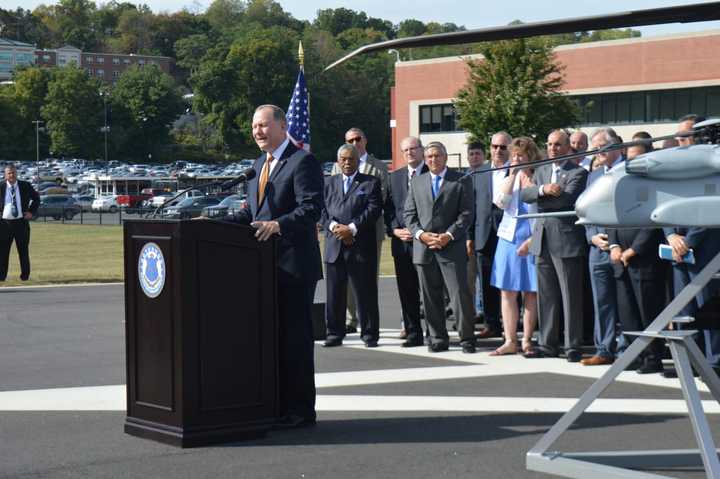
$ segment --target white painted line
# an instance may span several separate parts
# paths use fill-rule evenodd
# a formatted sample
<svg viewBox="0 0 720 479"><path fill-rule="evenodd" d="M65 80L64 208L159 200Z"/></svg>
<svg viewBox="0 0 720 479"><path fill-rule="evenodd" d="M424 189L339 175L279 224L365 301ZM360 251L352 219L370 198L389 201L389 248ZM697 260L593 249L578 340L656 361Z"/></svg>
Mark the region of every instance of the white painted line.
<svg viewBox="0 0 720 479"><path fill-rule="evenodd" d="M317 410L322 411L403 411L466 412L483 413L506 412L529 413L565 413L577 402L576 398L535 397L531 398L501 397L403 396L352 396L320 395L317 399ZM683 400L614 399L598 399L586 411L595 413L672 414L687 414L687 408ZM702 401L706 414L720 414L720 404L714 401Z"/></svg>
<svg viewBox="0 0 720 479"><path fill-rule="evenodd" d="M125 385L114 385L113 386L83 387L33 390L0 392L0 411L120 411L126 409L126 390Z"/></svg>

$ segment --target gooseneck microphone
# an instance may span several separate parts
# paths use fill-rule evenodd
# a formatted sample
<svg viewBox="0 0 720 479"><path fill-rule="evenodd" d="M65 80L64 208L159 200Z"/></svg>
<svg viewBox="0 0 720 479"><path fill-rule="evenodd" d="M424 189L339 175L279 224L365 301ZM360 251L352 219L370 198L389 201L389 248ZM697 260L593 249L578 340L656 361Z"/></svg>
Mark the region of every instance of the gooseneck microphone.
<svg viewBox="0 0 720 479"><path fill-rule="evenodd" d="M254 168L250 167L245 170L241 173L235 178L231 180L225 181L221 186L221 190L226 190L231 188L241 183L246 182L252 179L256 176L256 172Z"/></svg>

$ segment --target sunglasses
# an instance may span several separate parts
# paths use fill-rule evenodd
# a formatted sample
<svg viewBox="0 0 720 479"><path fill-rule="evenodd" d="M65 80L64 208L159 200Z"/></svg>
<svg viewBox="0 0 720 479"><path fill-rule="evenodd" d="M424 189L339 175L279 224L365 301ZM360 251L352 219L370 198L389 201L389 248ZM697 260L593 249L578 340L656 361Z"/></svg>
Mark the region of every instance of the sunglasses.
<svg viewBox="0 0 720 479"><path fill-rule="evenodd" d="M507 150L508 146L506 145L491 144L491 148L495 149L499 149L502 151L503 151Z"/></svg>

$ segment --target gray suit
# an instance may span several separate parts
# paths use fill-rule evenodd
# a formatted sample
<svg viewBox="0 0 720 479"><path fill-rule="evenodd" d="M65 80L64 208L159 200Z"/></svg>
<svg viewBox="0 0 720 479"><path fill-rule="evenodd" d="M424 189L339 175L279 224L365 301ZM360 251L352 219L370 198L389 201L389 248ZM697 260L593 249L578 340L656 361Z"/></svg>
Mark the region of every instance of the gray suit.
<svg viewBox="0 0 720 479"><path fill-rule="evenodd" d="M473 194L471 178L448 169L437 197L432 198L431 174L427 172L413 179L406 201L404 214L405 224L415 237L413 247L413 262L418 270L431 340L435 344L448 342L448 335L445 323L445 312L443 296L443 284L447 287L450 296L452 307L458 318L460 339L464 343L474 343L474 317L470 292L467 286L467 255L466 248L467 230L472 220ZM451 234L453 238L442 250L431 250L417 238L419 231Z"/></svg>
<svg viewBox="0 0 720 479"><path fill-rule="evenodd" d="M566 352L579 349L582 341L583 315L583 302L582 291L577 291L577 286L583 283L585 257L587 250L584 228L574 224L575 217L550 217L536 219L529 252L536 256L536 266L538 289L539 346L547 355L557 355L560 344L560 323L564 317L565 331L564 345ZM554 165L543 165L534 172L535 186L521 190L521 200L527 203L537 203L539 213L573 210L577 198L585 188L587 177L587 171L573 163L566 161L560 168L556 181L563 189L559 197L540 195L540 186L551 182Z"/></svg>

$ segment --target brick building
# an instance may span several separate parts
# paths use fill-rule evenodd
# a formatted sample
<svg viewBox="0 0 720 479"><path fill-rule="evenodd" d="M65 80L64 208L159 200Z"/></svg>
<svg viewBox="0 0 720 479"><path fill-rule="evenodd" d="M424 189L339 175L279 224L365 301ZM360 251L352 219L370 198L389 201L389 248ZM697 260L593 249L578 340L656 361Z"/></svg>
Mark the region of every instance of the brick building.
<svg viewBox="0 0 720 479"><path fill-rule="evenodd" d="M597 42L561 46L556 49L557 60L565 66L565 92L582 104L592 103L592 107L581 120L581 129L588 132L601 125L611 125L627 140L635 131L645 130L656 136L674 133L679 117L689 113L720 117L720 34L720 30L686 34ZM448 57L424 60L396 62L395 67L395 86L391 94L391 120L394 162L401 159L398 141L408 135L419 136L424 143L435 140L444 142L448 148L450 166L466 165L466 133L458 128L452 102L458 90L466 84L468 71L464 58Z"/></svg>

